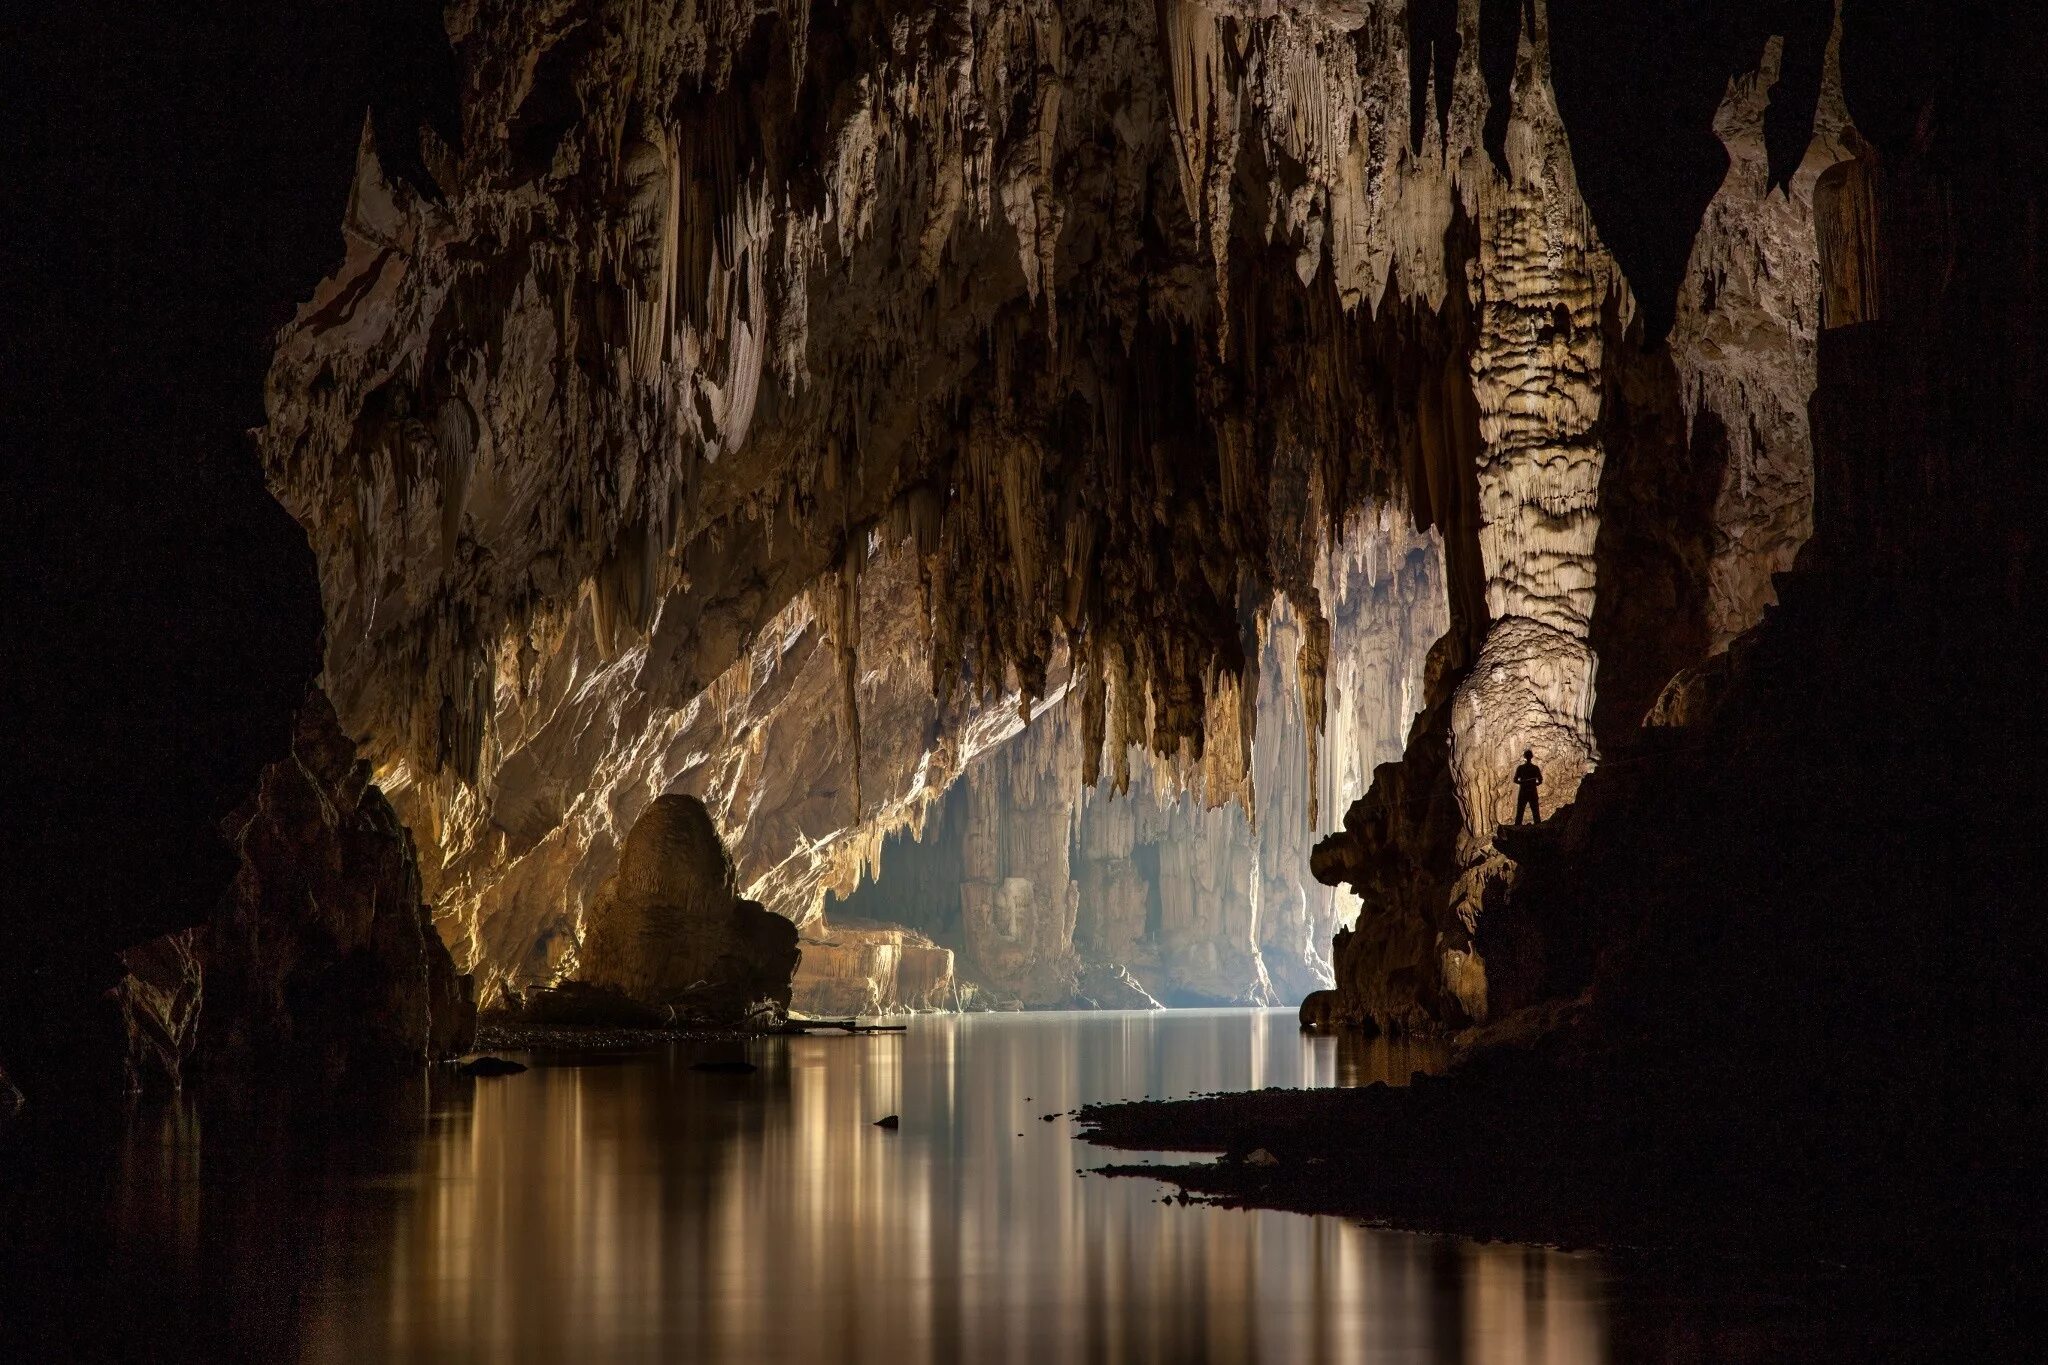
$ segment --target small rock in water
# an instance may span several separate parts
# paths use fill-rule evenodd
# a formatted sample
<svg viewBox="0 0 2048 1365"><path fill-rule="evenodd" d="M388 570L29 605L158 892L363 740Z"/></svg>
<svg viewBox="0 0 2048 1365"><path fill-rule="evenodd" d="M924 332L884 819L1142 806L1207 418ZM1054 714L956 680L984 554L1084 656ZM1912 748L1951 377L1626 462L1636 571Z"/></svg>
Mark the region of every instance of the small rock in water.
<svg viewBox="0 0 2048 1365"><path fill-rule="evenodd" d="M512 1075L524 1072L528 1069L525 1065L502 1058L488 1055L478 1057L457 1066L458 1074L474 1077L492 1077Z"/></svg>
<svg viewBox="0 0 2048 1365"><path fill-rule="evenodd" d="M1261 1147L1254 1150L1245 1157L1245 1164L1254 1166L1269 1167L1280 1165L1279 1159L1267 1149Z"/></svg>
<svg viewBox="0 0 2048 1365"><path fill-rule="evenodd" d="M708 1060L693 1063L690 1069L694 1071L724 1074L751 1074L758 1069L755 1064L742 1060Z"/></svg>
<svg viewBox="0 0 2048 1365"><path fill-rule="evenodd" d="M892 1114L875 1121L874 1126L889 1130L895 1130L899 1128L900 1124L899 1116Z"/></svg>
<svg viewBox="0 0 2048 1365"><path fill-rule="evenodd" d="M1041 1116L1041 1121L1049 1123L1055 1121L1058 1115L1053 1113L1048 1113Z"/></svg>

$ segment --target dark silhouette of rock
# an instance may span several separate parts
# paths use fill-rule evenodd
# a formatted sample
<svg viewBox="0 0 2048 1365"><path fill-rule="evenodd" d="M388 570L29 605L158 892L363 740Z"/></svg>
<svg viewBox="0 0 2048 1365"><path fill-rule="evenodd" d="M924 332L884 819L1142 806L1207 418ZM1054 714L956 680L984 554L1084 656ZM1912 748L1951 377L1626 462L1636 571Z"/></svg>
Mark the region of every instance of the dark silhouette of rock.
<svg viewBox="0 0 2048 1365"><path fill-rule="evenodd" d="M1163 1005L1141 986L1124 966L1114 963L1090 962L1083 965L1075 989L1074 1003L1077 1007L1108 1009L1161 1009Z"/></svg>
<svg viewBox="0 0 2048 1365"><path fill-rule="evenodd" d="M503 1008L492 1013L491 1022L513 1028L551 1028L656 1030L673 1027L673 1015L667 1010L635 1000L618 989L577 980L508 997Z"/></svg>
<svg viewBox="0 0 2048 1365"><path fill-rule="evenodd" d="M529 1069L526 1065L495 1056L485 1055L460 1064L457 1068L458 1075L487 1078L506 1076L523 1073Z"/></svg>
<svg viewBox="0 0 2048 1365"><path fill-rule="evenodd" d="M666 795L649 804L628 835L617 873L604 884L590 916L581 952L581 980L670 1012L676 1020L714 1023L779 1022L787 1013L799 952L795 925L736 895L734 869L703 803L692 796Z"/></svg>
<svg viewBox="0 0 2048 1365"><path fill-rule="evenodd" d="M887 1130L897 1130L900 1126L899 1116L892 1114L878 1120L872 1125Z"/></svg>
<svg viewBox="0 0 2048 1365"><path fill-rule="evenodd" d="M265 770L257 790L225 825L241 865L208 930L206 1008L201 1018L200 1045L207 1066L284 1065L330 1075L353 1069L390 1069L462 1052L473 1038L475 1009L469 979L458 973L426 910L411 836L399 822L322 692L314 689L301 709L289 755Z"/></svg>

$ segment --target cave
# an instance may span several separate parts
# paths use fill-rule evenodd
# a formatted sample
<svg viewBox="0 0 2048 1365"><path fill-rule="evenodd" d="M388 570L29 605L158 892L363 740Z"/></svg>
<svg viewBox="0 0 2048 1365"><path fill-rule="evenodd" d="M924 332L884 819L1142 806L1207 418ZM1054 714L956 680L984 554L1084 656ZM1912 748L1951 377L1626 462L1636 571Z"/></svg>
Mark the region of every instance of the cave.
<svg viewBox="0 0 2048 1365"><path fill-rule="evenodd" d="M2043 928L2026 863L2038 839L2040 506L2048 89L2021 16L1987 5L1567 0L1000 0L971 4L380 0L365 5L39 15L9 47L10 178L26 192L6 249L9 889L0 918L0 1353L23 1359L469 1358L1294 1360L2026 1358L2043 1270Z"/></svg>

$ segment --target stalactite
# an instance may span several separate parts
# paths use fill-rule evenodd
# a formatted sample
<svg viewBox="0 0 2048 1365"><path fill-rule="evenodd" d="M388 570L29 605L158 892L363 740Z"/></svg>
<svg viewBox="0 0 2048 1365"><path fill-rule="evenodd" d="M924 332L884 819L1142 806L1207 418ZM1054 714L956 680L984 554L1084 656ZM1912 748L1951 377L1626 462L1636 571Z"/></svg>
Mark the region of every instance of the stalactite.
<svg viewBox="0 0 2048 1365"><path fill-rule="evenodd" d="M1533 723L1560 746L1561 777L1589 764L1604 345L1633 306L1579 199L1538 23L1516 61L1503 171L1487 153L1477 0L1458 0L1456 61L1417 88L1403 7L1128 6L1081 0L884 13L867 5L651 8L621 0L461 12L462 138L439 200L383 175L366 126L347 214L347 257L278 341L261 449L272 488L309 530L329 610L328 688L381 770L417 774L402 800L435 834L425 853L443 922L498 982L544 978L640 807L663 789L705 796L754 896L811 925L826 885L857 885L885 833L919 821L971 762L1070 706L1065 787L1192 796L1205 821L1266 840L1284 782L1311 823L1340 812L1435 686L1462 685L1458 757L1474 842L1486 833L1493 768ZM1873 307L1860 157L1813 182L1828 300ZM1420 621L1423 581L1449 601L1436 674L1345 651L1347 620ZM1371 508L1397 506L1442 558L1429 579L1385 524L1365 552L1351 528ZM1736 394L1736 369L1700 352L1697 393ZM1285 684L1261 660L1286 638ZM1275 723L1299 757L1272 758Z"/></svg>

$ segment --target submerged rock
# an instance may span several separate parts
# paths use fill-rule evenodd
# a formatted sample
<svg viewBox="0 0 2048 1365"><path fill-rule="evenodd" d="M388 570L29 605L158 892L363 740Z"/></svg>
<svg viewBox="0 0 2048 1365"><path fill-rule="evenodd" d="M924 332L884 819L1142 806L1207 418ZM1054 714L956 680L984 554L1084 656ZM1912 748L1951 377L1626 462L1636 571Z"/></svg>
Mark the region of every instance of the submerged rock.
<svg viewBox="0 0 2048 1365"><path fill-rule="evenodd" d="M733 866L703 803L689 796L666 795L649 804L627 838L617 875L607 880L590 915L581 952L581 981L671 1013L679 1021L730 1023L787 1015L799 956L796 926L735 893Z"/></svg>
<svg viewBox="0 0 2048 1365"><path fill-rule="evenodd" d="M460 1064L457 1069L459 1075L474 1077L500 1077L523 1073L529 1069L523 1064L494 1056L482 1056Z"/></svg>

